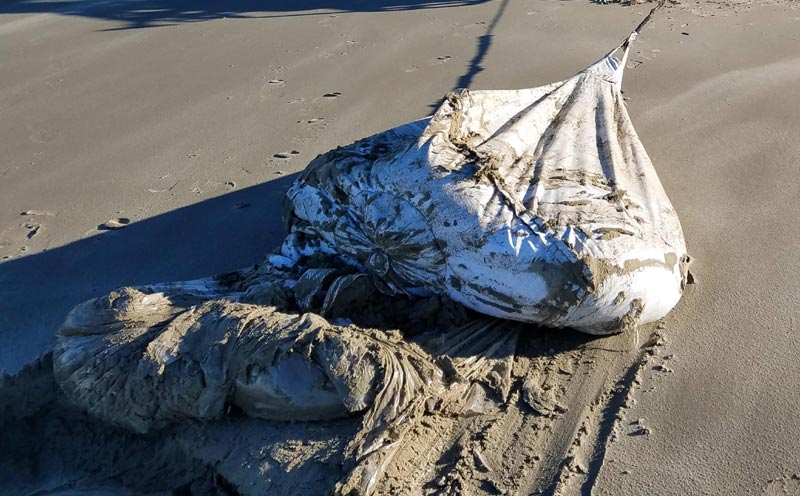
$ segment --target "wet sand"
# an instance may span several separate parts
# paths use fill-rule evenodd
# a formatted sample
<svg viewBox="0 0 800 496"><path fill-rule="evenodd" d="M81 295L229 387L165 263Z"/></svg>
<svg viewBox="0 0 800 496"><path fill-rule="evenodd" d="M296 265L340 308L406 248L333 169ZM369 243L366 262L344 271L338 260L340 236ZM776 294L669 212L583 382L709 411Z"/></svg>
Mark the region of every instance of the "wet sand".
<svg viewBox="0 0 800 496"><path fill-rule="evenodd" d="M442 96L456 87L509 88L539 86L574 74L619 42L650 7L599 6L583 2L505 1L423 2L279 2L270 10L250 2L232 2L221 12L203 5L12 2L0 5L0 140L4 152L0 166L0 368L12 374L47 350L60 321L75 304L123 285L187 279L239 268L257 261L282 240L281 197L297 172L318 153L430 113ZM800 13L791 3L761 4L730 2L676 6L663 10L636 42L623 85L631 118L682 221L697 280L659 331L665 341L642 360L624 337L609 338L622 353L604 352L585 371L594 379L564 383L569 414L551 428L564 439L538 445L535 428L515 441L507 433L527 425L526 409L490 423L452 426L437 448L446 453L460 434L490 432L491 425L503 426L487 449L488 466L511 460L493 471L458 472L471 492L493 492L473 480L517 478L516 492L538 488L568 494L594 489L595 494L797 494L800 465L800 407L797 328L799 318L800 188L796 167L800 161L800 61L797 57ZM531 349L567 350L541 369L551 374L562 363L593 353L579 335L548 332L532 339ZM440 472L455 472L456 462L442 457L414 481L437 480ZM588 451L571 449L584 424L596 433ZM612 417L591 410L598 396L615 405ZM611 385L633 369L622 396L609 393ZM201 454L208 464L218 456L211 441ZM337 440L317 442L336 453ZM565 461L569 456L587 460L582 467ZM228 459L242 479L252 476ZM263 439L280 440L275 426ZM402 482L402 464L391 475ZM412 466L413 453L400 460Z"/></svg>

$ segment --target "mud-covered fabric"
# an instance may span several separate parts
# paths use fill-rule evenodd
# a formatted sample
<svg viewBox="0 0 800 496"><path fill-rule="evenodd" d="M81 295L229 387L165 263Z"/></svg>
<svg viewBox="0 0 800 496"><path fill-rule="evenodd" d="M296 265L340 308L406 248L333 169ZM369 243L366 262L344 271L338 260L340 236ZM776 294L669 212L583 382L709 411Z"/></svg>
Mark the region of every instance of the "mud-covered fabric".
<svg viewBox="0 0 800 496"><path fill-rule="evenodd" d="M242 303L243 292L213 294L196 288L214 286L208 279L193 282L155 285L160 291L152 293L151 288L123 288L80 305L71 312L56 337L53 366L56 382L70 402L96 419L143 434L192 420L222 419L234 405L247 416L280 421L307 421L333 419L363 412L361 428L347 445L348 462L342 484L366 495L395 449L392 440L410 428L422 411L426 400L444 388L444 374L430 354L397 334L332 324L316 314L286 314L273 306Z"/></svg>
<svg viewBox="0 0 800 496"><path fill-rule="evenodd" d="M449 95L432 118L407 124L319 156L287 193L289 229L318 240L320 249L340 255L342 261L377 276L393 291L443 293L473 309L490 315L559 327L568 326L592 333L615 332L629 323L653 321L664 316L680 299L686 249L679 221L627 113L619 87L624 63L609 55L565 81L531 89L500 91L461 91Z"/></svg>

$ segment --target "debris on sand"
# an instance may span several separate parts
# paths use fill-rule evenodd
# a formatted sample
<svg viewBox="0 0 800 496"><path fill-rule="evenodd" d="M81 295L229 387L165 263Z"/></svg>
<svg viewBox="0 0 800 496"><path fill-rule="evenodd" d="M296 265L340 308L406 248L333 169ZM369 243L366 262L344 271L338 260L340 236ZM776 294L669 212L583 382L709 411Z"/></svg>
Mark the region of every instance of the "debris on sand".
<svg viewBox="0 0 800 496"><path fill-rule="evenodd" d="M569 79L542 87L510 91L463 91L449 95L433 117L413 122L319 156L299 177L286 195L288 235L278 251L251 268L196 280L121 288L75 306L58 331L51 360L53 375L33 374L53 393L43 398L59 419L74 416L79 427L108 442L95 453L105 461L110 448L114 457L151 446L156 459L177 459L159 481L175 488L218 484L241 493L285 493L288 486L247 485L241 471L225 476L225 463L234 460L252 467L250 474L270 472L251 458L244 461L229 450L221 455L196 438L215 434L203 425L240 421L339 423L347 437L323 440L299 458L339 495L407 493L434 479L453 493L470 493L489 486L500 492L536 492L586 481L596 471L638 373L663 337L655 333L644 347L629 347L612 360L574 338L554 343L542 335L521 337L522 322L557 328L571 327L594 335L630 334L641 325L661 319L678 301L685 282L686 247L678 220L626 112L620 92L621 77L635 32L599 61ZM139 474L130 466L136 454L110 468L91 463L97 478L118 469L123 486ZM8 417L41 420L40 434L52 428L42 402ZM318 466L319 453L334 447L341 456L335 477ZM454 448L438 459L420 463L425 449L455 440ZM125 228L131 220L120 216L98 227L105 230ZM84 484L49 467L63 488ZM13 377L0 384L13 394L25 380ZM504 446L517 446L523 458L502 457ZM269 464L281 465L280 450L272 446ZM280 449L297 449L289 440ZM56 432L63 443L70 433ZM274 155L285 160L296 153Z"/></svg>
<svg viewBox="0 0 800 496"><path fill-rule="evenodd" d="M118 218L113 218L98 226L98 230L116 230L124 228L128 226L131 222L129 218L120 217Z"/></svg>

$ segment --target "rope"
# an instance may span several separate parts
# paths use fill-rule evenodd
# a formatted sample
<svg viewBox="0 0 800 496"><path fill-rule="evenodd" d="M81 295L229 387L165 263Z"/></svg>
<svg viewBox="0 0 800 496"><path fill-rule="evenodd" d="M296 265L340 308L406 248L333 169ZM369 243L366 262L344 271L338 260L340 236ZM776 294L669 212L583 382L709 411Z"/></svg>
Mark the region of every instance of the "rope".
<svg viewBox="0 0 800 496"><path fill-rule="evenodd" d="M633 31L629 37L621 44L620 48L627 49L629 45L637 35L651 19L655 12L656 12L664 6L667 0L660 0L659 2L648 14Z"/></svg>

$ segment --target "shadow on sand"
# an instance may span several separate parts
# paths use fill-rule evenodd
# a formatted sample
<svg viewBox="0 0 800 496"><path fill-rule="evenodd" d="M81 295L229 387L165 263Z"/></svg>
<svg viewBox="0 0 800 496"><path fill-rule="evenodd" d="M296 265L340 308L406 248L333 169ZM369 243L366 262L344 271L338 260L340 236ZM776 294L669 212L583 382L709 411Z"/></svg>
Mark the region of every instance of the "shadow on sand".
<svg viewBox="0 0 800 496"><path fill-rule="evenodd" d="M282 242L285 230L282 220L282 203L285 192L297 173L184 207L134 223L123 229L105 232L56 248L0 264L0 347L3 351L2 367L13 371L34 357L18 349L24 341L28 347L43 350L66 315L77 303L105 294L119 286L192 279L241 268L257 262Z"/></svg>
<svg viewBox="0 0 800 496"><path fill-rule="evenodd" d="M465 7L486 3L491 0L325 0L237 0L226 2L179 0L59 0L48 1L26 0L0 0L0 14L18 14L51 13L66 16L86 17L118 22L120 26L103 31L112 31L171 26L184 23L199 22L223 18L234 19L257 19L372 12L392 12ZM497 10L485 33L477 38L475 53L464 73L458 79L453 89L469 88L475 76L484 70L482 64L491 46L494 32L511 0L500 0ZM441 99L430 105L433 109L440 104Z"/></svg>
<svg viewBox="0 0 800 496"><path fill-rule="evenodd" d="M223 18L252 18L285 17L361 12L385 12L462 7L483 3L489 0L440 0L436 1L410 0L237 0L223 2L186 0L67 0L63 1L5 0L0 2L0 14L17 13L53 13L61 15L90 17L123 23L118 29L133 29L164 26Z"/></svg>
<svg viewBox="0 0 800 496"><path fill-rule="evenodd" d="M30 349L44 350L65 316L77 304L122 286L194 279L243 268L257 262L281 243L286 233L282 220L283 195L298 174L293 174L140 221L120 230L104 232L61 247L0 264L0 368L14 370L33 357L19 346L23 340ZM194 22L226 17L238 18L275 17L267 14L312 15L318 10L342 12L381 12L470 6L490 0L451 0L429 1L399 0L346 1L326 0L240 0L225 3L224 7L208 1L192 2L181 0L64 1L0 0L0 13L30 13L43 12L100 18L122 22L125 29L154 27L170 23ZM493 41L493 34L510 4L510 0L498 0L496 11L484 34L477 38L475 54L453 88L469 88L476 75L483 71L483 65ZM587 336L575 335L568 348L587 341Z"/></svg>

